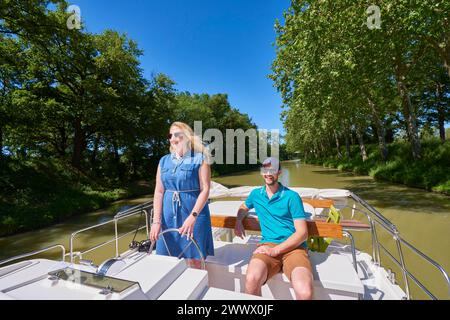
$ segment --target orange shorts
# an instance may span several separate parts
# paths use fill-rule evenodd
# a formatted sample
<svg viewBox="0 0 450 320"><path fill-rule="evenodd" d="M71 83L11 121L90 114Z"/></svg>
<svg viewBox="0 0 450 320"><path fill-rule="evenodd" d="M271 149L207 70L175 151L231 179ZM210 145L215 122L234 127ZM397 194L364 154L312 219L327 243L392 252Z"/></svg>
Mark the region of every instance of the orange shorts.
<svg viewBox="0 0 450 320"><path fill-rule="evenodd" d="M266 264L268 271L267 280L282 270L285 275L291 280L291 275L293 270L297 267L303 267L307 269L312 273L312 269L306 248L297 248L291 251L280 255L276 257L272 257L265 254L258 253L253 255L251 259L257 259L261 260ZM278 244L272 243L265 243L261 245L268 245L274 247Z"/></svg>

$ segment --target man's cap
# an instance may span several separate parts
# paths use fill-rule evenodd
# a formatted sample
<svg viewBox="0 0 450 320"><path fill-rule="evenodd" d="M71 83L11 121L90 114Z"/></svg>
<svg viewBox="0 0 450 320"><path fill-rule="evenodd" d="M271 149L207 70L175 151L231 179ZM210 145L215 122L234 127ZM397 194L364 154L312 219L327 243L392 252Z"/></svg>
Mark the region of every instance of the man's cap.
<svg viewBox="0 0 450 320"><path fill-rule="evenodd" d="M280 168L280 163L278 159L274 157L269 157L263 161L261 168L263 170L272 170L278 172Z"/></svg>

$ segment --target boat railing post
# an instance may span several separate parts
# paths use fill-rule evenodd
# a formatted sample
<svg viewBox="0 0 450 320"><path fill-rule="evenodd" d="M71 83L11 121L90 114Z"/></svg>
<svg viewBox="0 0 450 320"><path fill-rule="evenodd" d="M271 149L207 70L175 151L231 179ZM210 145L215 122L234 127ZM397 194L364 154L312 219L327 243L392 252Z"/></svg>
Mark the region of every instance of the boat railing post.
<svg viewBox="0 0 450 320"><path fill-rule="evenodd" d="M70 262L72 265L73 261L73 244L74 234L72 234L70 238L70 242L69 246L70 248L69 247L70 251Z"/></svg>
<svg viewBox="0 0 450 320"><path fill-rule="evenodd" d="M353 219L355 214L356 204L357 203L353 203L352 210L351 220L352 219Z"/></svg>
<svg viewBox="0 0 450 320"><path fill-rule="evenodd" d="M377 243L376 245L374 231L375 227L373 222L371 218L368 215L367 217L369 222L371 235L372 249L372 258L374 263L377 264L376 257L376 249Z"/></svg>
<svg viewBox="0 0 450 320"><path fill-rule="evenodd" d="M226 238L227 238L226 241L228 242L232 242L233 237L232 235L232 231L233 233L232 229L227 229Z"/></svg>
<svg viewBox="0 0 450 320"><path fill-rule="evenodd" d="M119 251L118 238L118 220L116 219L114 219L115 229L115 245L116 255L116 259L119 255Z"/></svg>
<svg viewBox="0 0 450 320"><path fill-rule="evenodd" d="M349 232L345 230L343 231L343 235L349 238L351 242L351 248L353 263L356 273L358 272L357 264L356 255L355 243L353 235Z"/></svg>
<svg viewBox="0 0 450 320"><path fill-rule="evenodd" d="M147 209L144 209L146 222L146 236L149 237L150 233L149 218L150 220L149 214ZM153 207L151 210L150 216L152 217L153 215Z"/></svg>
<svg viewBox="0 0 450 320"><path fill-rule="evenodd" d="M381 261L380 248L380 244L378 240L377 229L376 231L376 226L375 222L372 221L373 225L373 230L376 247L376 257L374 257L375 261L377 265L377 266L381 266Z"/></svg>
<svg viewBox="0 0 450 320"><path fill-rule="evenodd" d="M378 235L376 225L374 222L374 227L373 232L375 236L375 242L377 246L377 262L380 267L381 265L381 258L380 251L381 253L380 246L380 242L378 240Z"/></svg>
<svg viewBox="0 0 450 320"><path fill-rule="evenodd" d="M407 271L405 264L404 257L402 251L399 233L396 229L393 237L396 243L398 252L400 258L400 262L403 276L405 284L406 295L408 300L412 299L410 292L409 281Z"/></svg>

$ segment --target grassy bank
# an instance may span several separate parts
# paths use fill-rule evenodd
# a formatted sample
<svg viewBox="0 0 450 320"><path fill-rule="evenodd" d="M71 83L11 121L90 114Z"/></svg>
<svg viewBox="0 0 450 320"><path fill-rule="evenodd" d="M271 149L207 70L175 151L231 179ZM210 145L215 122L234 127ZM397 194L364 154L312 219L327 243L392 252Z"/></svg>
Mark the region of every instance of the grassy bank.
<svg viewBox="0 0 450 320"><path fill-rule="evenodd" d="M383 180L442 193L450 195L450 140L443 143L436 139L422 141L422 158L419 160L413 160L409 143L399 141L388 145L389 156L387 161L383 162L377 145L368 145L367 150L368 160L363 163L360 153L359 146L351 146L350 158L333 156L305 160L305 162L346 171L353 171L354 173L371 176L378 180Z"/></svg>
<svg viewBox="0 0 450 320"><path fill-rule="evenodd" d="M42 161L24 162L9 160L3 162L0 169L0 236L10 235L15 233L37 229L61 222L70 217L90 212L105 207L110 203L117 200L152 193L154 189L154 182L132 182L121 185L95 181L92 177L88 177L59 161Z"/></svg>

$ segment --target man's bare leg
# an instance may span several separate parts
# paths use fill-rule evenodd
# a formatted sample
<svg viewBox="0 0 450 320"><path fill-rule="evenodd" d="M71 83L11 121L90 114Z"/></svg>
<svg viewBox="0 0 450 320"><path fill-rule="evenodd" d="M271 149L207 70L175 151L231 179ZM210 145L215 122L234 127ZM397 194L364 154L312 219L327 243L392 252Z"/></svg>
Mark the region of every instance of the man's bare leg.
<svg viewBox="0 0 450 320"><path fill-rule="evenodd" d="M245 293L261 296L262 295L261 288L265 282L267 278L267 274L268 272L266 264L262 260L258 259L251 259L247 271L245 289Z"/></svg>
<svg viewBox="0 0 450 320"><path fill-rule="evenodd" d="M295 293L297 300L311 300L313 295L313 277L311 273L307 268L301 267L297 267L292 271L291 278L291 283Z"/></svg>

